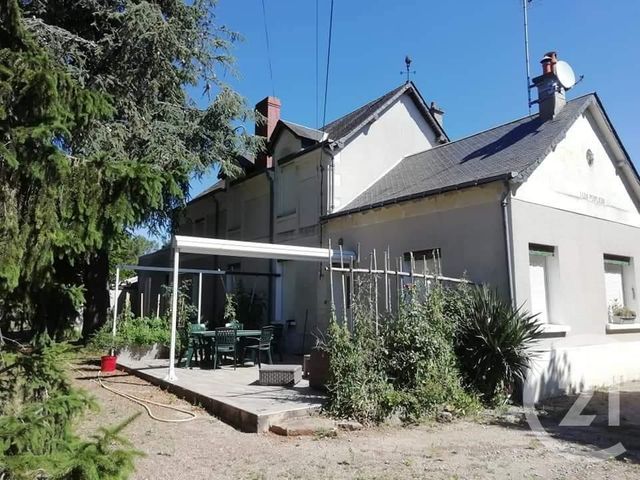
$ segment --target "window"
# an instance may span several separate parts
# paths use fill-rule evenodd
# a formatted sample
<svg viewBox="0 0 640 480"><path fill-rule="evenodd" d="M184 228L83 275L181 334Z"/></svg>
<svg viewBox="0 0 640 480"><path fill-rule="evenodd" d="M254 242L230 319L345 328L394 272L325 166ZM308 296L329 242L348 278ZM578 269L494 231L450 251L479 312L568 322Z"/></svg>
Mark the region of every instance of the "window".
<svg viewBox="0 0 640 480"><path fill-rule="evenodd" d="M196 236L204 236L205 232L205 218L197 218L194 223L193 234Z"/></svg>
<svg viewBox="0 0 640 480"><path fill-rule="evenodd" d="M279 191L279 201L278 216L286 216L296 212L297 202L297 173L295 165L289 165L291 166L286 166L281 169L277 187Z"/></svg>
<svg viewBox="0 0 640 480"><path fill-rule="evenodd" d="M403 271L407 272L411 272L411 256L413 253L414 273L424 274L425 273L434 275L435 274L441 274L441 255L440 248L433 248L431 249L421 250L410 252L406 252L403 256ZM425 270L425 263L426 265L426 273Z"/></svg>
<svg viewBox="0 0 640 480"><path fill-rule="evenodd" d="M413 272L417 274L441 275L441 254L439 248L433 248L403 253L402 271L409 273L411 272L411 257L413 253ZM412 281L411 276L403 276L401 279L402 285L406 287L412 285ZM414 277L413 281L422 286L423 278L415 279ZM430 280L426 281L430 284Z"/></svg>
<svg viewBox="0 0 640 480"><path fill-rule="evenodd" d="M608 254L604 254L603 258L604 262L605 288L607 306L611 320L617 317L635 317L633 310L635 302L635 289L633 277L632 259L630 257Z"/></svg>
<svg viewBox="0 0 640 480"><path fill-rule="evenodd" d="M529 244L529 268L530 290L530 312L533 314L538 314L537 320L541 323L549 323L550 288L549 273L551 265L551 261L555 255L555 247L537 244Z"/></svg>

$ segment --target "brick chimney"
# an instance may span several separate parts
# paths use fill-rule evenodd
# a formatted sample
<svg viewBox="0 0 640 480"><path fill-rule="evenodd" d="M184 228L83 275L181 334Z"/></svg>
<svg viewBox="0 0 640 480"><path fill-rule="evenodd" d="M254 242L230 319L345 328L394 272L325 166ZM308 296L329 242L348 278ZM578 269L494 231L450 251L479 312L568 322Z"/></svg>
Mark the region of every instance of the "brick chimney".
<svg viewBox="0 0 640 480"><path fill-rule="evenodd" d="M538 93L539 116L544 121L553 119L560 111L566 103L565 90L560 83L556 75L557 56L556 52L547 52L541 61L542 69L542 75L533 79L533 84L537 87Z"/></svg>
<svg viewBox="0 0 640 480"><path fill-rule="evenodd" d="M259 125L256 121L255 130L255 135L265 137L268 142L276 125L280 118L281 103L279 99L275 97L268 96L256 104L255 109L258 112L263 116L265 121ZM255 164L259 169L272 167L272 157L267 154L266 150L257 154Z"/></svg>

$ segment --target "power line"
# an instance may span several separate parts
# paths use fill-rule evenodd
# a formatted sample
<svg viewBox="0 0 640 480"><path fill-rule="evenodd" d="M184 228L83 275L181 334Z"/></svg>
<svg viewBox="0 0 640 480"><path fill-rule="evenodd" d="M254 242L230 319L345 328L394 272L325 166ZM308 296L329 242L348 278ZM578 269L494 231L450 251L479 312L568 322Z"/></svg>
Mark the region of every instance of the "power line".
<svg viewBox="0 0 640 480"><path fill-rule="evenodd" d="M326 114L327 102L328 88L330 65L330 60L332 40L333 15L334 9L334 0L331 0L329 27L328 45L327 52L326 70L325 83L324 98L323 113L323 129L326 124Z"/></svg>
<svg viewBox="0 0 640 480"><path fill-rule="evenodd" d="M272 90L272 95L275 96L275 90L273 73L270 44L267 22L266 8L264 0L262 0L263 19L265 35L267 52L270 77L271 84Z"/></svg>

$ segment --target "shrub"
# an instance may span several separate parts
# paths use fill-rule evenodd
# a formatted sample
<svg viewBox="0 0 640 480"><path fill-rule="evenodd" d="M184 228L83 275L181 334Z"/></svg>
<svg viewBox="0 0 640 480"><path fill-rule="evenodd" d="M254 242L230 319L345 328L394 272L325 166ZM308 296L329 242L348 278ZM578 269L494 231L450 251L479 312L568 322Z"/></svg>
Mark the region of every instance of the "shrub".
<svg viewBox="0 0 640 480"><path fill-rule="evenodd" d="M397 407L403 419L410 421L415 421L426 415L432 415L445 406L464 414L475 408L476 402L463 389L454 348L454 336L458 319L456 311L464 301L466 290L454 288L445 288L438 284L431 289L428 295L421 298L413 288L407 290L398 315L390 321L386 322L383 331L385 350L387 352L386 363L387 374L395 390L399 393Z"/></svg>
<svg viewBox="0 0 640 480"><path fill-rule="evenodd" d="M118 434L133 418L111 429L103 429L90 440L83 440L74 434L72 427L74 421L87 409L96 407L95 403L86 392L73 388L66 375L65 368L71 351L66 345L51 343L45 339L32 348L23 348L10 354L1 350L3 367L0 371L0 390L9 402L0 404L0 478L15 479L28 479L70 478L82 480L97 479L125 479L133 469L133 460L139 453L131 449L131 445Z"/></svg>
<svg viewBox="0 0 640 480"><path fill-rule="evenodd" d="M403 420L413 422L445 408L456 413L465 414L477 408L478 404L475 398L463 389L456 361L454 340L457 321L465 310L468 294L465 289L447 288L437 285L426 295L413 288L406 289L399 313L383 319L380 335L376 335L373 327L371 302L359 294L370 290L359 283L353 305L354 327L352 335L346 326L332 320L328 334L327 348L330 362L329 399L326 408L331 414L367 422L378 422L396 412Z"/></svg>
<svg viewBox="0 0 640 480"><path fill-rule="evenodd" d="M345 324L338 324L334 317L330 323L326 348L329 356L329 377L328 382L329 400L325 407L329 413L338 417L355 419L365 423L381 421L388 416L392 408L393 390L380 363L384 352L381 340L374 336L370 322L356 321L355 331L352 335Z"/></svg>
<svg viewBox="0 0 640 480"><path fill-rule="evenodd" d="M457 337L457 351L463 374L470 387L479 393L483 402L490 405L510 394L519 382L523 381L530 365L532 354L530 348L540 336L542 327L535 317L521 308L515 308L507 301L501 298L497 292L486 287L480 287L472 290L467 313L464 320L460 322Z"/></svg>
<svg viewBox="0 0 640 480"><path fill-rule="evenodd" d="M127 346L150 346L156 343L166 345L170 345L171 325L169 320L165 318L158 318L148 317L136 318L129 315L122 315L117 324L115 339L112 334L112 325L108 323L104 325L92 338L90 342L90 347L96 349L105 351L111 348L117 349Z"/></svg>

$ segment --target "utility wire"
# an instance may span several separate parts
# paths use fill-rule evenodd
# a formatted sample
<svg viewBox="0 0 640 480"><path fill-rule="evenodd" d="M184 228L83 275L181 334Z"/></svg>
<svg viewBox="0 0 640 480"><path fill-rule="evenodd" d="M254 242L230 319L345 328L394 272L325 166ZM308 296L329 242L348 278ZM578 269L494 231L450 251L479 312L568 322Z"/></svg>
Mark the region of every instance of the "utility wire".
<svg viewBox="0 0 640 480"><path fill-rule="evenodd" d="M326 124L326 115L327 101L328 89L330 66L330 60L332 40L333 15L334 9L334 0L331 0L329 27L328 45L327 52L326 70L325 83L324 98L323 113L323 129Z"/></svg>
<svg viewBox="0 0 640 480"><path fill-rule="evenodd" d="M268 28L267 23L267 17L266 13L265 0L262 0L263 19L265 35L267 52L268 62L272 91L272 95L275 96L275 90L273 73L270 44Z"/></svg>

